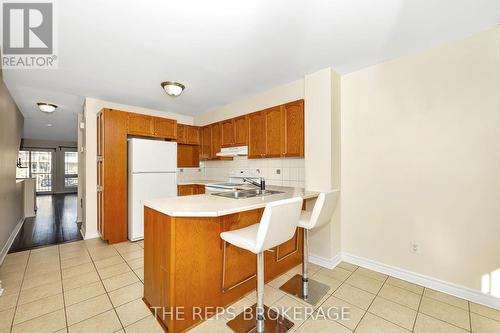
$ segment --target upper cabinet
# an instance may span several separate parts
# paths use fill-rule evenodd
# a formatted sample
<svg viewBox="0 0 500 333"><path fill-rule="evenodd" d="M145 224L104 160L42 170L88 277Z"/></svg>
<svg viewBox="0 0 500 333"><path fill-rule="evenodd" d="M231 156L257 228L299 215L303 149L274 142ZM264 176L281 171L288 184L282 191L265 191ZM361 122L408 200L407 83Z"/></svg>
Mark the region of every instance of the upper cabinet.
<svg viewBox="0 0 500 333"><path fill-rule="evenodd" d="M289 103L282 105L283 129L283 157L300 157L304 156L304 100L299 100L294 102Z"/></svg>
<svg viewBox="0 0 500 333"><path fill-rule="evenodd" d="M210 124L199 129L200 155L200 160L219 159L216 154L224 147L243 146L248 145L248 158L304 157L304 100L298 100L285 104L276 106L260 111ZM183 125L178 125L178 143L187 143L187 135L189 126Z"/></svg>
<svg viewBox="0 0 500 333"><path fill-rule="evenodd" d="M282 153L283 133L282 109L281 106L277 106L265 110L266 126L265 134L266 136L266 157L270 158L274 158L281 157Z"/></svg>
<svg viewBox="0 0 500 333"><path fill-rule="evenodd" d="M153 117L141 114L129 113L128 118L128 133L132 135L140 135L151 136L153 133Z"/></svg>
<svg viewBox="0 0 500 333"><path fill-rule="evenodd" d="M224 147L230 147L235 145L235 132L234 119L231 119L223 121L220 123L221 131L221 146Z"/></svg>
<svg viewBox="0 0 500 333"><path fill-rule="evenodd" d="M211 158L212 136L212 127L209 125L202 127L200 131L201 133L201 144L200 159L203 160L207 160Z"/></svg>
<svg viewBox="0 0 500 333"><path fill-rule="evenodd" d="M266 157L266 115L265 111L259 111L248 115L248 138L249 158L262 158Z"/></svg>
<svg viewBox="0 0 500 333"><path fill-rule="evenodd" d="M175 139L177 130L176 125L177 124L176 120L169 119L133 113L128 113L128 134L133 135L147 136L151 136L163 138L168 139Z"/></svg>
<svg viewBox="0 0 500 333"><path fill-rule="evenodd" d="M237 146L241 146L248 145L248 115L244 115L233 119L235 134L235 140L234 145Z"/></svg>
<svg viewBox="0 0 500 333"><path fill-rule="evenodd" d="M196 145L200 145L200 128L196 126L177 124L177 141L179 144Z"/></svg>
<svg viewBox="0 0 500 333"><path fill-rule="evenodd" d="M288 157L304 157L304 104L303 100L299 100L271 108L248 115L248 132L249 158L265 158Z"/></svg>
<svg viewBox="0 0 500 333"><path fill-rule="evenodd" d="M221 151L221 142L222 138L221 123L217 123L210 125L212 129L211 155L209 156L213 159L217 159L217 153Z"/></svg>
<svg viewBox="0 0 500 333"><path fill-rule="evenodd" d="M238 117L222 121L220 124L221 128L221 146L224 147L241 146L248 145L248 115Z"/></svg>
<svg viewBox="0 0 500 333"><path fill-rule="evenodd" d="M177 122L174 120L154 117L153 122L154 136L159 137L171 139L175 139L176 137L176 130L177 130L176 126Z"/></svg>

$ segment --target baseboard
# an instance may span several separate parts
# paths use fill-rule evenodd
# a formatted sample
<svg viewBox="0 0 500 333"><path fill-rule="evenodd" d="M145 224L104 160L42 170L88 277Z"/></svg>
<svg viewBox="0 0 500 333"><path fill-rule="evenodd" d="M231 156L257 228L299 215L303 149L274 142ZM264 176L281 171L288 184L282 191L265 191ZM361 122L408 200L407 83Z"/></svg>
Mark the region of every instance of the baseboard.
<svg viewBox="0 0 500 333"><path fill-rule="evenodd" d="M332 258L325 258L317 255L311 254L309 256L309 262L320 266L325 268L332 269L340 263L342 259L340 254L338 254Z"/></svg>
<svg viewBox="0 0 500 333"><path fill-rule="evenodd" d="M19 221L9 237L6 243L0 252L0 265L2 264L10 248L21 228L22 227L26 217L22 217Z"/></svg>
<svg viewBox="0 0 500 333"><path fill-rule="evenodd" d="M82 234L82 235L85 240L90 239L99 238L100 236L98 232L97 231L93 233L86 233Z"/></svg>
<svg viewBox="0 0 500 333"><path fill-rule="evenodd" d="M495 308L500 310L500 299L473 289L417 273L364 258L352 255L344 252L340 256L342 261L344 261L375 271L385 274L432 289L437 290L476 303Z"/></svg>

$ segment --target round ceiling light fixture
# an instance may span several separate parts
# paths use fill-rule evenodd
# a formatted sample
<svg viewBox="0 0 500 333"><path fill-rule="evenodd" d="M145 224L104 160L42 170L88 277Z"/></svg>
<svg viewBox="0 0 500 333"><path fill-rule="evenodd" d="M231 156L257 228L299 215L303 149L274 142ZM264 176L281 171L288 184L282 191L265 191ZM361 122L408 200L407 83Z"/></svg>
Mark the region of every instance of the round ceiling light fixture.
<svg viewBox="0 0 500 333"><path fill-rule="evenodd" d="M184 85L178 82L172 81L166 81L161 83L161 86L164 90L169 96L176 97L180 95L186 87Z"/></svg>
<svg viewBox="0 0 500 333"><path fill-rule="evenodd" d="M55 111L57 107L57 105L47 103L39 102L38 101L37 105L40 110L41 111L47 113L51 113Z"/></svg>

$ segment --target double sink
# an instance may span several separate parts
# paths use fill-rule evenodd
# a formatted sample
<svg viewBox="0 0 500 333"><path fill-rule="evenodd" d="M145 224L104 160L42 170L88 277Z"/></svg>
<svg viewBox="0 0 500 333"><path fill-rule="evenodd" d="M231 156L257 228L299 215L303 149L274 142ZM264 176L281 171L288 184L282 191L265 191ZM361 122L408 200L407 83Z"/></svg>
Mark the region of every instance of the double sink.
<svg viewBox="0 0 500 333"><path fill-rule="evenodd" d="M236 199L244 199L248 198L261 197L276 194L283 193L285 192L280 191L272 190L250 189L248 190L240 190L228 192L213 193L212 195L229 198Z"/></svg>

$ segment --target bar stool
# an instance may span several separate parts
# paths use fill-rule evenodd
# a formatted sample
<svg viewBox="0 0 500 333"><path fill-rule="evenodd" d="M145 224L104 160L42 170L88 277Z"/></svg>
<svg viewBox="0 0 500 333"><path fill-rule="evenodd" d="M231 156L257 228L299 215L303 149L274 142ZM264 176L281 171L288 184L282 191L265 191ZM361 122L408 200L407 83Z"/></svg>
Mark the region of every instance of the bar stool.
<svg viewBox="0 0 500 333"><path fill-rule="evenodd" d="M302 275L298 274L283 284L280 289L303 300L309 304L315 306L326 294L331 287L309 278L308 273L308 236L309 230L322 226L330 222L338 201L339 190L332 190L319 194L312 212L302 211L299 221L299 227L304 229L303 240L303 252Z"/></svg>
<svg viewBox="0 0 500 333"><path fill-rule="evenodd" d="M297 228L303 201L300 197L293 198L272 202L266 205L260 223L236 230L221 233L220 235L223 240L233 245L257 254L257 302L255 308L256 320L245 320L244 312L237 316L226 324L235 332L250 332L256 328L256 332L260 333L265 332L286 332L293 326L293 322L290 321L283 316L279 316L273 311L264 306L264 251L268 250L293 238Z"/></svg>

